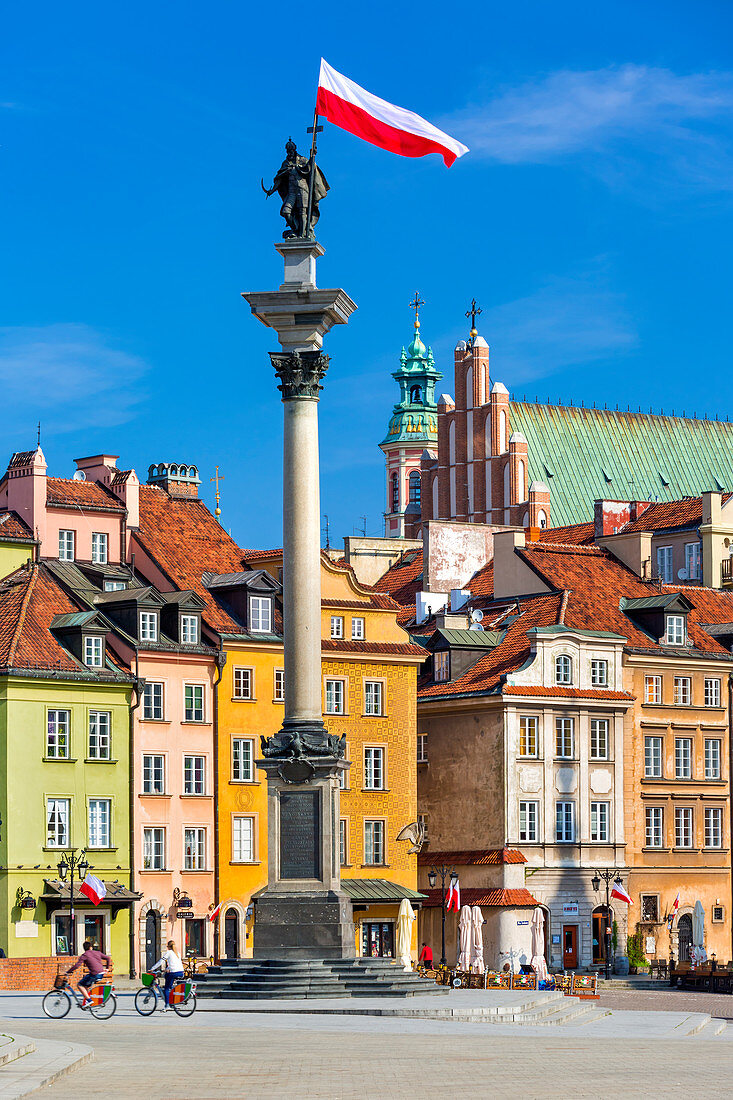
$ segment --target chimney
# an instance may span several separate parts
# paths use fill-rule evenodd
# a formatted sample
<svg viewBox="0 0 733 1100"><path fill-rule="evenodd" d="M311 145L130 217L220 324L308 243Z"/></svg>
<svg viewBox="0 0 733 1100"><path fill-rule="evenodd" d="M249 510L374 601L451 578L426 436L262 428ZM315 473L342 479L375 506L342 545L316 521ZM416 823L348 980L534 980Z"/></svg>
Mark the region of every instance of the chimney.
<svg viewBox="0 0 733 1100"><path fill-rule="evenodd" d="M160 463L149 467L147 483L164 489L173 498L198 498L198 487L200 483L197 466L173 463Z"/></svg>
<svg viewBox="0 0 733 1100"><path fill-rule="evenodd" d="M46 536L47 463L39 445L35 451L14 453L11 458L6 475L7 480L6 495L6 503L8 510L16 512L38 538L40 545L40 553L44 553L43 546Z"/></svg>
<svg viewBox="0 0 733 1100"><path fill-rule="evenodd" d="M101 483L107 488L110 488L111 479L117 473L117 461L120 456L104 454L75 459L77 470L82 472L84 476L82 480Z"/></svg>

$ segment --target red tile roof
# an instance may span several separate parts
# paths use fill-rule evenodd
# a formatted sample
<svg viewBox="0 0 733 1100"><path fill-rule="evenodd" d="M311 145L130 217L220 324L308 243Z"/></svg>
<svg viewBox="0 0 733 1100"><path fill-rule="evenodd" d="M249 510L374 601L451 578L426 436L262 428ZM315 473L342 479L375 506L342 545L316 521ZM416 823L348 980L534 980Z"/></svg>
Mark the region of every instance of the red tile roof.
<svg viewBox="0 0 733 1100"><path fill-rule="evenodd" d="M47 482L47 504L69 507L87 508L97 510L124 512L124 507L111 491L102 485L92 481L85 481L48 477Z"/></svg>
<svg viewBox="0 0 733 1100"><path fill-rule="evenodd" d="M72 603L43 564L35 564L29 569L21 568L0 582L0 667L28 668L79 673L84 671L83 666L67 653L50 631L50 623L56 615L76 612L80 609Z"/></svg>
<svg viewBox="0 0 733 1100"><path fill-rule="evenodd" d="M493 559L475 573L471 579L465 587L471 591L471 604L479 597L493 597L494 583L494 564Z"/></svg>
<svg viewBox="0 0 733 1100"><path fill-rule="evenodd" d="M423 556L420 550L410 550L379 578L373 587L378 591L388 593L403 609L396 620L402 625L413 621L415 616L415 599L417 592L423 588Z"/></svg>
<svg viewBox="0 0 733 1100"><path fill-rule="evenodd" d="M593 521L578 524L542 529L539 535L539 542L558 544L586 545L594 543L595 526Z"/></svg>
<svg viewBox="0 0 733 1100"><path fill-rule="evenodd" d="M399 655L419 657L426 660L430 654L420 646L410 643L398 643L376 642L342 639L324 639L322 643L322 652L349 652L382 655Z"/></svg>
<svg viewBox="0 0 733 1100"><path fill-rule="evenodd" d="M511 685L502 686L502 694L507 695L534 696L545 696L575 698L615 700L632 700L635 696L623 691L619 692L593 688L583 689L557 686Z"/></svg>
<svg viewBox="0 0 733 1100"><path fill-rule="evenodd" d="M520 850L505 848L482 850L448 851L437 852L426 850L418 853L418 865L423 866L441 863L465 866L470 865L478 866L489 865L523 864L528 861Z"/></svg>
<svg viewBox="0 0 733 1100"><path fill-rule="evenodd" d="M526 888L502 889L490 889L478 887L461 888L461 905L477 905L481 907L535 907L540 904ZM426 899L423 903L424 907L439 907L442 903L442 894L440 888L425 890Z"/></svg>
<svg viewBox="0 0 733 1100"><path fill-rule="evenodd" d="M685 498L673 501L655 502L649 505L638 518L625 524L620 530L624 533L634 531L651 531L686 527L698 525L702 522L702 496ZM728 492L722 494L723 503L727 502L733 494Z"/></svg>
<svg viewBox="0 0 733 1100"><path fill-rule="evenodd" d="M11 511L0 511L0 540L5 539L26 539L33 540L33 532L15 512Z"/></svg>

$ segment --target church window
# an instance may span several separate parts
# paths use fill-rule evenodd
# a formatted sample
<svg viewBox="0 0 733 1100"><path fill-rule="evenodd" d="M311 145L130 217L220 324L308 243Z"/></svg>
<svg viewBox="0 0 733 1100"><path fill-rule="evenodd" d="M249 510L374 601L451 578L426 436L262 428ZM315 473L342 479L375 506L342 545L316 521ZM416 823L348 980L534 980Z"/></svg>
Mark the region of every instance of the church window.
<svg viewBox="0 0 733 1100"><path fill-rule="evenodd" d="M506 413L502 411L500 415L499 428L499 453L504 453L506 449L506 444L507 424Z"/></svg>
<svg viewBox="0 0 733 1100"><path fill-rule="evenodd" d="M455 421L452 420L449 427L449 462L451 465L455 463L456 459L455 425Z"/></svg>
<svg viewBox="0 0 733 1100"><path fill-rule="evenodd" d="M520 459L517 466L517 500L526 500L525 483L525 465L524 461Z"/></svg>
<svg viewBox="0 0 733 1100"><path fill-rule="evenodd" d="M504 502L505 506L509 506L511 504L510 481L510 463L507 461L504 467Z"/></svg>
<svg viewBox="0 0 733 1100"><path fill-rule="evenodd" d="M473 368L469 367L466 373L466 408L469 409L473 408L474 404L473 395Z"/></svg>
<svg viewBox="0 0 733 1100"><path fill-rule="evenodd" d="M421 492L421 481L420 472L414 471L410 474L409 481L409 502L412 504L420 504Z"/></svg>
<svg viewBox="0 0 733 1100"><path fill-rule="evenodd" d="M392 509L393 513L399 511L399 477L397 473L393 473L391 479Z"/></svg>
<svg viewBox="0 0 733 1100"><path fill-rule="evenodd" d="M540 528L544 529L547 525L547 516L544 510L540 509L538 513L538 524Z"/></svg>
<svg viewBox="0 0 733 1100"><path fill-rule="evenodd" d="M421 403L421 389L419 385L416 385L411 388L410 393L410 399L411 403Z"/></svg>

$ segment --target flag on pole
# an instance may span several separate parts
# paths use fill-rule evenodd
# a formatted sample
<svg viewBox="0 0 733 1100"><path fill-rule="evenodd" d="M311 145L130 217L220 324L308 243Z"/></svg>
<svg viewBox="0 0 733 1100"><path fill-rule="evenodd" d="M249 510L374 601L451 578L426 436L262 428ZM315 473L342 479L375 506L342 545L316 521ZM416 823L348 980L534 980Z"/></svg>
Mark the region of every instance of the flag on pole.
<svg viewBox="0 0 733 1100"><path fill-rule="evenodd" d="M458 913L460 909L460 884L458 879L456 878L455 883L451 880L446 901L446 910L449 911L453 909Z"/></svg>
<svg viewBox="0 0 733 1100"><path fill-rule="evenodd" d="M388 151L409 157L419 157L432 153L440 154L449 168L458 157L468 152L468 148L418 115L375 96L335 70L321 58L316 111L331 122L360 138Z"/></svg>
<svg viewBox="0 0 733 1100"><path fill-rule="evenodd" d="M207 918L209 922L213 922L216 918L219 913L223 903L219 902L209 913Z"/></svg>
<svg viewBox="0 0 733 1100"><path fill-rule="evenodd" d="M671 930L673 921L678 909L680 900L680 892L678 891L670 912L669 917L668 925Z"/></svg>
<svg viewBox="0 0 733 1100"><path fill-rule="evenodd" d="M632 900L628 893L620 882L615 882L611 891L610 897L624 902L629 905L633 904Z"/></svg>
<svg viewBox="0 0 733 1100"><path fill-rule="evenodd" d="M106 895L107 891L105 883L94 875L89 872L82 882L80 888L80 892L90 899L97 907Z"/></svg>

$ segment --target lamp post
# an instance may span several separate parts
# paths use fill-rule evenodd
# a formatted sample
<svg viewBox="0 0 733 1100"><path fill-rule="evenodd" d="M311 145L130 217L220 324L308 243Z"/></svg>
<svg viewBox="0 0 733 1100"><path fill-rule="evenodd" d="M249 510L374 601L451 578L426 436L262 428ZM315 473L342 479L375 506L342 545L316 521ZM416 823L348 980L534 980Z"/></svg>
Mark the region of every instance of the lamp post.
<svg viewBox="0 0 733 1100"><path fill-rule="evenodd" d="M454 886L458 880L458 874L455 870L442 865L439 867L432 867L428 874L429 883L431 888L435 888L438 874L441 878L441 965L446 966L447 962L446 958L445 937L445 914L446 916L445 904L446 892L445 887L446 877L450 877L451 885Z"/></svg>
<svg viewBox="0 0 733 1100"><path fill-rule="evenodd" d="M605 949L605 979L610 980L611 927L610 922L610 885L612 881L617 885L623 885L619 873L613 869L597 869L591 881L594 892L599 893L601 885L601 881L605 882L606 897L605 912L605 931L604 935Z"/></svg>
<svg viewBox="0 0 733 1100"><path fill-rule="evenodd" d="M70 892L70 955L76 955L76 937L74 899L74 876L76 871L81 882L85 878L90 866L86 857L86 852L82 848L77 854L77 849L71 849L62 855L58 865L60 879L64 882L69 878Z"/></svg>

